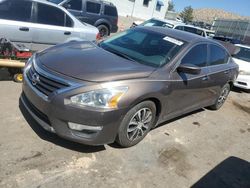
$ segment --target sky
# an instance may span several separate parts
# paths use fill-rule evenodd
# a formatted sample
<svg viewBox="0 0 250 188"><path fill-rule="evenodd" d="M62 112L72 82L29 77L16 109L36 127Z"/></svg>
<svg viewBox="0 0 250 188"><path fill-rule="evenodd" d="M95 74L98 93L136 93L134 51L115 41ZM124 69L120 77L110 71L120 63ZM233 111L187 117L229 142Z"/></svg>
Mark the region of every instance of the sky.
<svg viewBox="0 0 250 188"><path fill-rule="evenodd" d="M250 0L171 0L174 2L175 6L175 10L179 12L183 10L184 7L191 5L194 9L199 8L214 8L223 9L223 10L238 14L242 16L250 16Z"/></svg>

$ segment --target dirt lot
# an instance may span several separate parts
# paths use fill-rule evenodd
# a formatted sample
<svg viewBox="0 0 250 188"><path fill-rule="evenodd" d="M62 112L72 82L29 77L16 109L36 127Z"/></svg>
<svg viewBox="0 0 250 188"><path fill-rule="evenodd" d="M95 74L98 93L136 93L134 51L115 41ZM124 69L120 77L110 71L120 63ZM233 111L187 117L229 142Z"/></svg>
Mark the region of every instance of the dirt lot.
<svg viewBox="0 0 250 188"><path fill-rule="evenodd" d="M250 137L250 94L238 91L231 92L229 99L221 110L216 112L203 109L181 118L168 122L164 125L153 130L141 144L128 149L120 149L115 144L96 147L90 147L66 141L44 131L29 117L24 118L19 107L19 98L21 91L21 85L8 80L4 72L0 70L1 80L0 101L0 149L1 153L0 162L0 187L40 187L109 187L120 188L131 187L139 188L146 187L168 187L172 188L197 187L218 187L222 188L229 187L250 187L250 162Z"/></svg>

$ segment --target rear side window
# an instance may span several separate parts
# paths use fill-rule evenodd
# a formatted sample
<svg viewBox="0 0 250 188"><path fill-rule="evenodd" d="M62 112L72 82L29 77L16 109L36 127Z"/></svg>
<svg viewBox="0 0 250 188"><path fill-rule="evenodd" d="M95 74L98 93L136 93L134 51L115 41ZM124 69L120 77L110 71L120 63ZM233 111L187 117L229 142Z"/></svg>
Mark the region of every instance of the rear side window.
<svg viewBox="0 0 250 188"><path fill-rule="evenodd" d="M72 0L67 3L69 5L69 9L76 10L80 10L78 11L82 10L82 0Z"/></svg>
<svg viewBox="0 0 250 188"><path fill-rule="evenodd" d="M31 16L32 2L28 1L10 1L6 0L4 1L0 1L0 19L5 19L9 20L18 21L29 22L31 18Z"/></svg>
<svg viewBox="0 0 250 188"><path fill-rule="evenodd" d="M73 25L72 21L69 17L69 16L64 13L61 9L51 6L50 6L43 4L38 3L38 4L37 23L42 24L58 26L65 26L70 27Z"/></svg>
<svg viewBox="0 0 250 188"><path fill-rule="evenodd" d="M104 15L113 16L118 16L116 8L112 6L105 5L104 11Z"/></svg>
<svg viewBox="0 0 250 188"><path fill-rule="evenodd" d="M86 10L88 13L92 13L99 14L100 13L101 5L102 4L91 2L87 2L86 5Z"/></svg>
<svg viewBox="0 0 250 188"><path fill-rule="evenodd" d="M201 30L195 28L189 27L184 26L184 31L185 31L195 34L199 35L204 36L204 32Z"/></svg>
<svg viewBox="0 0 250 188"><path fill-rule="evenodd" d="M207 59L208 55L207 50L207 45L205 44L201 44L199 45L198 45L193 48L187 53L183 59L182 58L181 64L190 64L195 65L199 67L205 67L207 64Z"/></svg>
<svg viewBox="0 0 250 188"><path fill-rule="evenodd" d="M229 56L227 52L225 50L218 46L214 45L210 45L210 52L209 65L217 65L224 64L228 62Z"/></svg>

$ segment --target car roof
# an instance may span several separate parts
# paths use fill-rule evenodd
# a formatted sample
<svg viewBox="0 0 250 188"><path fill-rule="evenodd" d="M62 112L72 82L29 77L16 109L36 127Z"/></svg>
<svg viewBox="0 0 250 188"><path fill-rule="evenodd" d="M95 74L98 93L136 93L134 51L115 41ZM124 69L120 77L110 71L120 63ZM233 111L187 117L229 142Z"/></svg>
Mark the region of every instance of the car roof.
<svg viewBox="0 0 250 188"><path fill-rule="evenodd" d="M159 33L177 39L188 42L188 43L199 42L210 42L221 45L221 44L213 40L209 39L206 38L195 34L183 31L177 30L172 29L163 27L147 26L139 26L134 28L142 29Z"/></svg>

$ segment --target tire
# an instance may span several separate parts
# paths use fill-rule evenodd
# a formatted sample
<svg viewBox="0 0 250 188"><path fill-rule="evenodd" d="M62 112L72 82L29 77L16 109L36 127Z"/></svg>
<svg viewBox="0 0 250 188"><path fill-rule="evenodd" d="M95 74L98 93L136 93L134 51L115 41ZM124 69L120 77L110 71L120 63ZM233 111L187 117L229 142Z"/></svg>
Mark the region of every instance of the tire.
<svg viewBox="0 0 250 188"><path fill-rule="evenodd" d="M98 29L101 37L105 37L109 36L110 32L108 27L107 26L102 24L102 25L97 26Z"/></svg>
<svg viewBox="0 0 250 188"><path fill-rule="evenodd" d="M230 88L231 88L229 84L227 83L221 90L219 97L217 99L215 104L209 107L209 109L214 110L219 110L225 102L230 92Z"/></svg>
<svg viewBox="0 0 250 188"><path fill-rule="evenodd" d="M127 113L122 121L122 122L119 129L116 141L120 146L125 147L129 147L133 146L137 144L142 140L143 140L153 126L154 126L156 118L156 108L155 104L151 101L145 101L135 106L127 112Z"/></svg>

